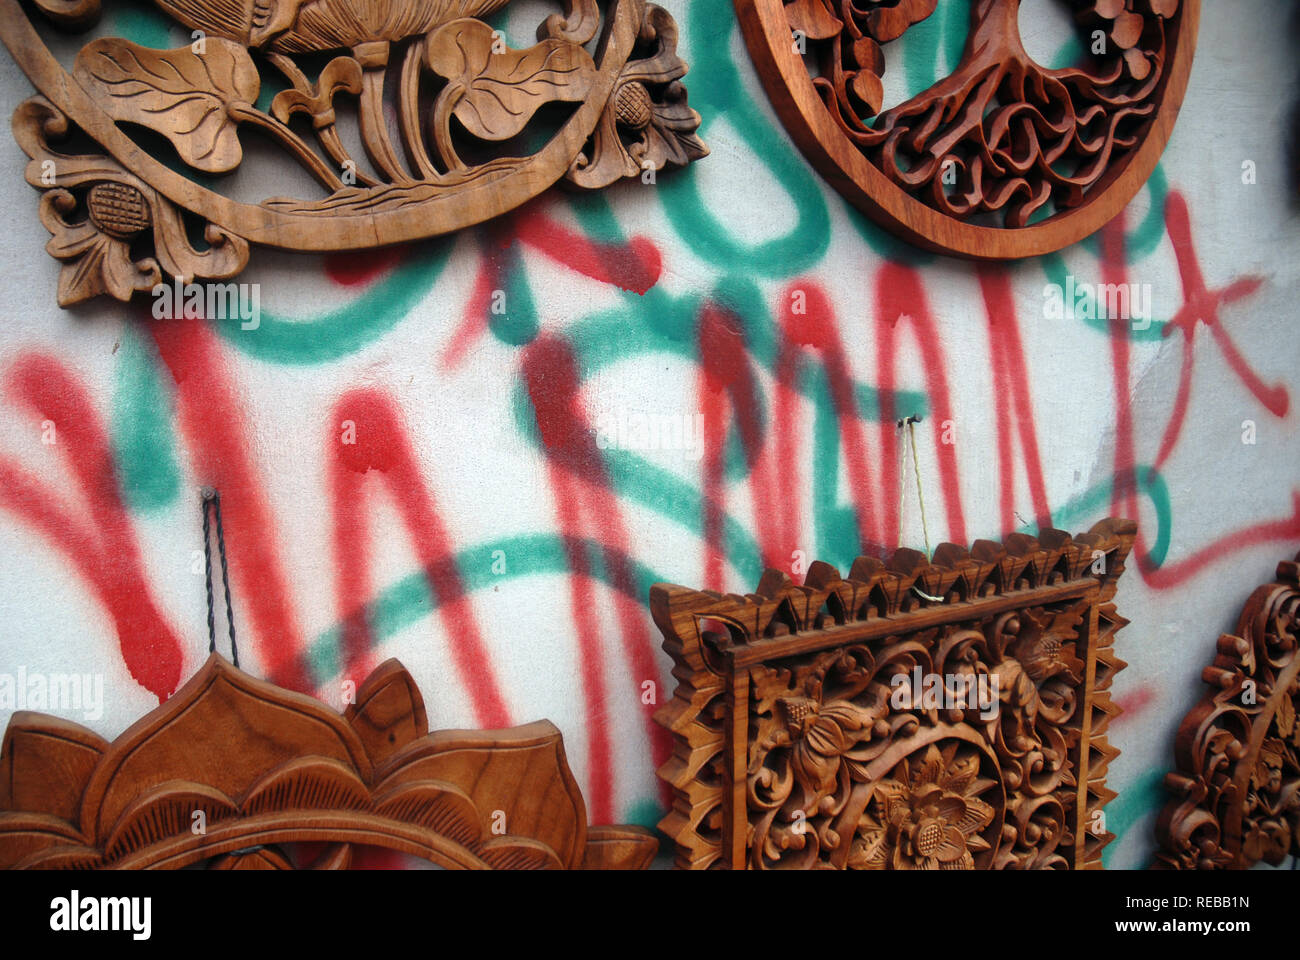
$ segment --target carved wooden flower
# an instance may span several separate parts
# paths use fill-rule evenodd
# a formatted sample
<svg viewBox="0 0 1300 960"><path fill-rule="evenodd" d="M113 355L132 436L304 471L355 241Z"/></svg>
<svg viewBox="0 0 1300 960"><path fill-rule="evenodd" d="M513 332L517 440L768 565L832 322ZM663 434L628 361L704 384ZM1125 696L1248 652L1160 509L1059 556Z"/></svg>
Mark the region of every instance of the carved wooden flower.
<svg viewBox="0 0 1300 960"><path fill-rule="evenodd" d="M558 729L545 721L501 731L429 733L423 700L407 671L390 659L365 679L342 717L314 699L255 679L214 654L173 696L110 744L87 729L58 718L20 711L9 723L0 760L0 868L176 868L205 862L218 869L286 869L290 864L278 844L326 843L314 869L346 868L352 844L382 846L425 858L444 867L536 869L600 865L616 869L646 864L657 845L643 830L587 827L582 797L568 769ZM495 810L508 811L504 835L492 828ZM191 829L199 811L205 828L198 834Z"/></svg>
<svg viewBox="0 0 1300 960"><path fill-rule="evenodd" d="M900 762L888 778L879 782L859 823L847 864L856 869L974 869L974 854L991 849L980 833L993 822L996 810L979 796L996 785L996 781L978 777L980 760L976 752L953 743L941 748L931 743L921 756L914 754Z"/></svg>
<svg viewBox="0 0 1300 960"><path fill-rule="evenodd" d="M156 0L158 5L181 22L215 36L228 37L250 46L263 47L281 53L300 53L353 47L368 43L398 40L423 34L456 18L487 16L505 6L510 0Z"/></svg>
<svg viewBox="0 0 1300 960"><path fill-rule="evenodd" d="M643 58L629 60L619 77L590 146L577 156L567 177L586 189L602 188L624 177L644 176L646 171L680 167L708 155L708 149L697 134L702 119L688 104L686 91L681 81L688 69L677 53L678 30L674 19L656 4L647 4L637 43L650 51Z"/></svg>
<svg viewBox="0 0 1300 960"><path fill-rule="evenodd" d="M1252 771L1251 786L1254 790L1276 796L1282 785L1282 770L1286 753L1285 746L1280 739L1270 738L1261 745L1254 770Z"/></svg>
<svg viewBox="0 0 1300 960"><path fill-rule="evenodd" d="M71 305L104 293L126 301L135 290L150 289L159 282L161 274L156 260L133 261L130 248L131 238L151 226L151 211L142 193L131 185L104 182L92 188L87 199L89 216L79 222L71 222L66 218L77 208L76 198L67 190L52 190L41 198L40 218L52 236L46 248L51 255L64 263L59 280L58 298L61 305Z"/></svg>
<svg viewBox="0 0 1300 960"><path fill-rule="evenodd" d="M820 801L833 790L837 782L841 764L847 764L851 774L863 779L863 766L854 756L854 752L870 735L880 714L846 700L834 700L823 704L810 697L784 697L777 702L791 742L791 765L798 781L807 791L806 802L809 812L815 811Z"/></svg>

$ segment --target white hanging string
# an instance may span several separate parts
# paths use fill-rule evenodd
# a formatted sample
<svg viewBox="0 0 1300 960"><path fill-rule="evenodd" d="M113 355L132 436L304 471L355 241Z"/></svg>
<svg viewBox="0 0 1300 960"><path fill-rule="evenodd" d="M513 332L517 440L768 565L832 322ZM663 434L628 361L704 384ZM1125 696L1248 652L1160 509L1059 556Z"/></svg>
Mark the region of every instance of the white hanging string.
<svg viewBox="0 0 1300 960"><path fill-rule="evenodd" d="M931 550L924 499L923 488L915 437L915 425L921 418L911 415L899 420L898 425L903 434L903 445L900 451L900 477L899 484L900 494L899 517L899 548L903 546L903 512L906 494L906 479L907 447L910 445L916 491L925 546L925 557L928 562L931 558ZM919 596L933 602L943 602L944 598L929 594L913 584L912 590Z"/></svg>

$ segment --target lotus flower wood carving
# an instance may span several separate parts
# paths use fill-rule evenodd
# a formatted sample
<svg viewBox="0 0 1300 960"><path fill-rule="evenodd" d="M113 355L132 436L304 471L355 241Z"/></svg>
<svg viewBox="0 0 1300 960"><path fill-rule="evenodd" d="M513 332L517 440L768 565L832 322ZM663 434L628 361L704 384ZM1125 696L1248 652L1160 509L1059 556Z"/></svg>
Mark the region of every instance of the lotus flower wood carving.
<svg viewBox="0 0 1300 960"><path fill-rule="evenodd" d="M568 0L537 27L537 43L516 49L481 19L503 9L510 0L156 0L158 6L195 33L193 45L171 50L150 49L117 37L101 37L82 48L69 74L42 43L18 0L0 0L0 38L40 92L14 113L14 134L32 159L27 180L49 196L61 222L103 232L109 240L69 244L56 223L50 252L64 262L58 301L65 306L105 293L123 300L164 280L226 280L244 267L250 243L306 252L365 249L453 232L512 210L561 181L591 190L685 165L708 154L696 133L701 118L687 106L675 23L664 10L645 0ZM247 162L243 141L251 134L270 141L320 185L323 196L270 196L255 204L233 200L196 175L225 175ZM142 213L124 264L113 233L89 209L89 194L103 183L128 192ZM167 256L178 242L159 228L186 213L194 214L231 256L202 259ZM36 0L36 9L64 29L82 30L97 17L99 0ZM340 106L353 100L363 156L354 156L341 129ZM69 155L62 144L80 130L103 151ZM145 127L167 139L174 159L139 137L134 127ZM100 180L64 176L64 164L103 171ZM266 111L256 106L265 80L281 88Z"/></svg>
<svg viewBox="0 0 1300 960"><path fill-rule="evenodd" d="M637 827L588 827L584 802L566 762L560 731L546 721L501 731L428 731L424 703L410 675L393 659L383 664L364 682L342 718L315 700L253 678L215 654L173 697L109 744L90 731L58 718L25 712L13 715L0 752L0 868L178 868L200 863L216 869L287 869L291 863L278 846L310 841L326 845L314 868L345 869L355 844L387 847L449 868L494 869L643 868L658 848L653 835Z"/></svg>

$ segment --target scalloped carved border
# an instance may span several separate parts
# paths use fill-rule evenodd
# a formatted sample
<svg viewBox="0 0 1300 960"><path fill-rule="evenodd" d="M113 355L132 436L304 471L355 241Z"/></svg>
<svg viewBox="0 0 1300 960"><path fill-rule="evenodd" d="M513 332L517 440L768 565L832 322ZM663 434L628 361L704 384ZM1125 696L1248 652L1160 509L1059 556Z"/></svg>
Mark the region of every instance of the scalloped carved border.
<svg viewBox="0 0 1300 960"><path fill-rule="evenodd" d="M1109 519L1076 537L1048 528L1036 538L1014 533L1002 544L980 540L969 549L943 543L930 563L917 550L898 550L888 562L862 556L844 578L830 564L814 563L800 587L779 571L768 570L753 595L725 595L658 583L651 589L651 610L679 681L673 697L655 717L676 739L672 758L657 772L672 788L672 808L659 827L674 841L679 868L798 866L1099 868L1106 843L1103 807L1115 795L1104 783L1109 762L1119 753L1105 738L1108 721L1119 712L1108 692L1115 674L1125 666L1112 651L1115 634L1126 623L1111 602L1137 529L1131 521ZM998 719L986 724L959 710L895 709L888 700L895 676L942 663L1003 680ZM952 820L926 823L911 798L938 790Z"/></svg>
<svg viewBox="0 0 1300 960"><path fill-rule="evenodd" d="M319 867L346 867L352 844L373 844L412 854L449 868L645 868L658 846L651 832L635 827L588 827L584 801L568 766L560 732L546 720L503 731L428 731L424 703L412 679L398 661L388 660L371 674L342 718L315 700L256 679L214 654L171 699L135 723L111 744L69 721L24 711L13 715L0 752L0 868L177 868L208 860L219 869L276 868L288 865L273 845L309 840L331 844Z"/></svg>

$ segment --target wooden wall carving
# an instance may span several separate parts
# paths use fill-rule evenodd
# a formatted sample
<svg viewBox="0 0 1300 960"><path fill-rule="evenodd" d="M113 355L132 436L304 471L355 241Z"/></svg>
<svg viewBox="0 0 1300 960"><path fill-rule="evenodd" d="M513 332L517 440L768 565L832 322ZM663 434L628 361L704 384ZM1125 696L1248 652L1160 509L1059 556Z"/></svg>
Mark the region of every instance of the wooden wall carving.
<svg viewBox="0 0 1300 960"><path fill-rule="evenodd" d="M734 0L746 42L774 108L799 147L837 191L883 227L924 248L985 260L1034 256L1065 247L1098 230L1132 199L1154 168L1169 137L1185 91L1196 40L1200 0L1064 0L1077 21L1084 48L1091 51L1100 36L1105 51L1077 67L1048 70L1025 53L1017 22L1021 0L973 0L971 28L962 60L954 72L914 98L882 111L886 45L935 12L940 0Z"/></svg>
<svg viewBox="0 0 1300 960"><path fill-rule="evenodd" d="M672 809L659 826L676 844L678 868L859 868L864 869L1099 868L1101 851L1112 837L1105 829L1103 807L1115 794L1104 785L1108 764L1118 753L1104 734L1117 709L1107 690L1123 664L1111 650L1115 634L1126 622L1111 602L1137 529L1132 522L1111 519L1076 537L1052 529L965 548L943 543L930 563L916 550L898 550L888 562L859 557L845 579L829 564L815 563L800 587L778 571L767 571L753 595L725 595L660 584L651 589L651 608L679 682L673 697L655 716L675 737L674 753L658 774L672 787ZM988 709L971 707L970 687L985 689Z"/></svg>
<svg viewBox="0 0 1300 960"><path fill-rule="evenodd" d="M338 869L349 865L353 844L380 846L411 854L448 868L645 868L658 848L652 833L637 827L588 826L582 796L568 767L559 731L546 720L504 731L428 731L424 703L410 675L393 659L373 671L342 718L314 699L253 678L216 654L170 699L110 743L73 722L23 711L12 717L0 753L0 868L178 868L203 862L216 869L283 869L290 865L276 844L319 842L327 844L315 868ZM202 811L204 832L197 832L195 811Z"/></svg>
<svg viewBox="0 0 1300 960"><path fill-rule="evenodd" d="M642 0L567 0L537 28L538 44L514 51L479 18L497 12L510 0L155 0L164 11L202 35L200 46L157 51L111 36L86 43L67 72L46 46L17 0L0 0L0 38L41 94L20 105L13 118L14 135L30 158L26 180L42 192L39 216L53 236L46 250L64 263L57 296L64 307L104 293L122 300L166 282L232 278L248 263L250 243L305 252L365 249L448 233L514 209L561 181L582 189L599 189L626 178L651 179L651 172L682 166L708 153L696 133L701 118L688 107L675 21L664 9ZM320 184L320 195L240 202L209 187L197 176L230 174L244 162L243 138L252 133L267 140ZM98 18L101 0L33 0L42 15L64 30L83 30ZM342 104L355 104L364 157L351 155L340 131ZM190 213L206 225L206 245L194 247L181 215ZM264 110L255 107L264 84L286 86ZM78 129L98 148L90 153L71 145ZM547 115L560 126L539 148L529 142L545 138ZM147 150L139 128L168 144ZM400 137L390 130L384 112L395 108Z"/></svg>
<svg viewBox="0 0 1300 960"><path fill-rule="evenodd" d="M1166 775L1165 784L1172 796L1157 821L1158 852L1154 866L1165 869L1243 869L1261 861L1277 866L1289 855L1300 856L1300 725L1297 721L1300 693L1300 557L1278 564L1276 581L1259 587L1248 599L1233 634L1219 637L1215 661L1201 672L1210 690L1182 721L1175 740L1176 770Z"/></svg>

